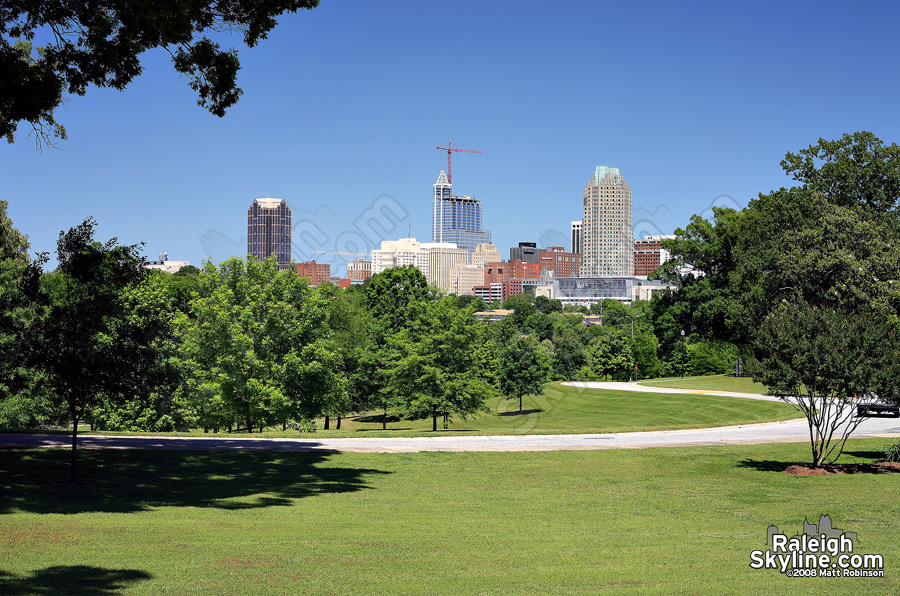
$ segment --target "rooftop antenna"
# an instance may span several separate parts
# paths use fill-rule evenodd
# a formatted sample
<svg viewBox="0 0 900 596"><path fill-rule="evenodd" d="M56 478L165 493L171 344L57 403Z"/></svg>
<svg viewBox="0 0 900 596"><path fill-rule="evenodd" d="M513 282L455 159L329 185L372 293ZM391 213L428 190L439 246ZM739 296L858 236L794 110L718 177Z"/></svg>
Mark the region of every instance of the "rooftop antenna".
<svg viewBox="0 0 900 596"><path fill-rule="evenodd" d="M408 223L408 234L407 239L411 238L411 218Z"/></svg>

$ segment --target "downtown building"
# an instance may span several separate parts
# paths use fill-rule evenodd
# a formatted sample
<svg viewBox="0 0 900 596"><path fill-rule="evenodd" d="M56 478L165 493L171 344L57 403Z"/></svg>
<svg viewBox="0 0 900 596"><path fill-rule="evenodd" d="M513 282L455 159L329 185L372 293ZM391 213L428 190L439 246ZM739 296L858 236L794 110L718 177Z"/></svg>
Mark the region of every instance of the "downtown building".
<svg viewBox="0 0 900 596"><path fill-rule="evenodd" d="M468 263L468 254L465 249L459 248L453 243L422 243L413 238L402 238L395 241L381 241L381 248L372 251L371 271L373 275L390 268L411 265L417 267L426 278L429 284L434 285L447 292L452 292L450 280L452 271L455 266Z"/></svg>
<svg viewBox="0 0 900 596"><path fill-rule="evenodd" d="M491 232L482 229L482 205L479 199L468 196L453 196L452 187L442 169L433 188L433 230L432 243L438 244L451 243L470 254L474 252L479 244L491 243Z"/></svg>
<svg viewBox="0 0 900 596"><path fill-rule="evenodd" d="M580 277L630 277L634 275L634 245L632 221L632 192L626 181L617 168L597 166L588 185L584 187L583 200L582 241L582 262Z"/></svg>
<svg viewBox="0 0 900 596"><path fill-rule="evenodd" d="M247 214L247 254L253 256L259 260L265 260L271 256L276 257L279 270L290 268L291 254L291 209L283 199L269 198L258 198L249 206Z"/></svg>
<svg viewBox="0 0 900 596"><path fill-rule="evenodd" d="M660 240L675 239L675 235L651 235L641 239L635 239L634 244L634 275L637 277L646 277L666 261L670 258L670 253L660 245Z"/></svg>

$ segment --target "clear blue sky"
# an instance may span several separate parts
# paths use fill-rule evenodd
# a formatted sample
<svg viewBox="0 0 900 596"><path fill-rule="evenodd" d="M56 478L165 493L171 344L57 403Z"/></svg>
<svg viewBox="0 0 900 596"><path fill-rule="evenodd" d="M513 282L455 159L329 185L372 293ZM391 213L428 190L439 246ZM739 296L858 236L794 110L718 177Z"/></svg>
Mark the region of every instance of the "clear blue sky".
<svg viewBox="0 0 900 596"><path fill-rule="evenodd" d="M743 206L758 193L791 184L778 165L785 152L851 131L870 130L887 142L900 141L900 35L900 5L893 2L637 3L582 1L538 2L323 0L318 9L284 17L269 39L249 51L234 37L244 67L238 77L245 94L222 120L195 106L195 96L161 50L144 55L145 72L125 92L97 89L72 99L56 114L70 134L57 148L37 152L21 126L16 144L0 146L1 191L15 225L30 237L34 251L54 251L58 233L94 215L102 241L114 235L126 243L145 242L150 259L165 249L170 259L199 261L245 251L246 209L256 197L283 197L293 208L295 223L319 231L299 242L293 257L303 261L311 248L346 250L377 247L377 237L366 247L355 246L354 221L382 195L407 216L383 237L405 237L409 219L413 236L430 242L432 185L446 162L445 144L480 150L482 154L454 154L454 193L475 195L483 201L485 226L504 255L518 241L567 240L570 220L581 219L582 191L596 165L617 165L633 189L637 233L671 232L714 203Z"/></svg>

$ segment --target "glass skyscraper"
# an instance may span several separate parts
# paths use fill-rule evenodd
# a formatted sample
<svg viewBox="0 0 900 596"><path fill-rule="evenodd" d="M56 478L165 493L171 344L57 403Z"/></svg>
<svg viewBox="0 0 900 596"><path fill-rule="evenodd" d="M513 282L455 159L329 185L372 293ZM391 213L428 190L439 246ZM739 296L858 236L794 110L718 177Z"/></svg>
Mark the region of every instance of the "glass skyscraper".
<svg viewBox="0 0 900 596"><path fill-rule="evenodd" d="M284 200L272 198L260 198L255 200L248 209L247 218L247 254L252 255L260 260L264 260L271 256L276 256L279 269L286 269L290 267L291 253L291 209Z"/></svg>
<svg viewBox="0 0 900 596"><path fill-rule="evenodd" d="M455 243L458 248L466 249L470 255L474 252L478 244L491 243L491 233L482 229L482 206L479 199L467 196L453 196L451 186L443 169L434 185L433 206L433 233L432 242L439 243Z"/></svg>

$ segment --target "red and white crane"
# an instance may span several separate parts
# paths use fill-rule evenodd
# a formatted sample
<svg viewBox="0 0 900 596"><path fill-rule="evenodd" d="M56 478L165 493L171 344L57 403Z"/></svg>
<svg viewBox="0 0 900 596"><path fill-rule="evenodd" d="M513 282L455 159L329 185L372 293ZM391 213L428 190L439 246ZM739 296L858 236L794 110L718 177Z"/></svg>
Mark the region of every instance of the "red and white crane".
<svg viewBox="0 0 900 596"><path fill-rule="evenodd" d="M453 142L449 140L446 148L440 146L436 147L439 150L446 150L448 155L448 163L447 174L448 182L452 185L452 181L451 160L452 152L461 152L482 153L477 150L473 150L458 148L452 148L451 143Z"/></svg>

